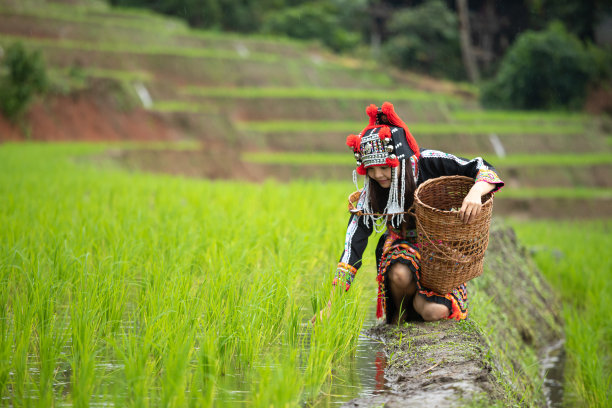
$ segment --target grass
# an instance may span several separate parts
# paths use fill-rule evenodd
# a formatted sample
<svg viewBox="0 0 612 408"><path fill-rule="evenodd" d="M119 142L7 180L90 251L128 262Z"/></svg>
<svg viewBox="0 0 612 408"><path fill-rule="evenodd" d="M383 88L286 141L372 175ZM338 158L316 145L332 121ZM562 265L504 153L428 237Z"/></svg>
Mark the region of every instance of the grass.
<svg viewBox="0 0 612 408"><path fill-rule="evenodd" d="M612 220L606 219L593 221L566 221L550 222L532 221L528 222L515 220L512 224L519 238L534 255L536 262L551 284L560 294L563 307L562 313L565 321L567 363L565 385L565 403L570 406L608 407L612 398L612 324L608 316L608 307L607 300L612 289L612 259L609 255L609 249L612 245Z"/></svg>
<svg viewBox="0 0 612 408"><path fill-rule="evenodd" d="M90 51L114 53L122 53L140 55L164 55L176 57L234 60L242 60L247 59L253 61L268 63L273 63L280 60L280 56L271 53L255 52L249 53L248 57L243 57L236 50L226 48L222 49L187 47L166 46L152 45L143 45L127 43L111 42L90 42L71 40L45 39L28 37L22 37L10 35L2 35L2 44L6 45L10 42L22 42L27 46L43 48L47 50L58 48L72 50Z"/></svg>
<svg viewBox="0 0 612 408"><path fill-rule="evenodd" d="M305 183L249 185L237 183L219 183L126 173L109 168L102 170L74 163L71 158L99 152L102 147L82 144L0 145L0 192L3 198L0 211L0 298L4 307L0 308L0 388L3 400L19 406L47 402L82 406L113 401L116 405L215 406L233 405L231 390L244 389L243 399L250 404L278 402L278 406L316 403L322 389L337 380L330 376L332 367L341 367L355 347L368 302L357 302L361 292L359 283L345 296L336 296L331 319L313 329L305 322L314 313L309 304L321 305L327 298L345 219L342 203L345 189Z"/></svg>
<svg viewBox="0 0 612 408"><path fill-rule="evenodd" d="M606 153L591 153L587 154L517 154L504 157L495 157L494 162L496 167L555 166L582 166L603 165L612 164L612 154ZM243 154L242 159L248 162L266 164L292 164L301 165L305 164L326 165L336 165L340 164L353 165L354 161L353 157L349 154L345 153L329 153L315 152L305 153L283 152L279 153L271 152L250 152ZM461 157L470 157L470 155L462 154L457 155Z"/></svg>
<svg viewBox="0 0 612 408"><path fill-rule="evenodd" d="M455 111L450 113L451 118L458 121L484 121L505 122L509 121L514 122L560 122L564 123L569 122L573 122L584 123L590 119L587 115L571 112L561 112L539 111L532 112L528 111L482 111L475 110L471 111Z"/></svg>
<svg viewBox="0 0 612 408"><path fill-rule="evenodd" d="M576 199L607 199L612 198L612 188L599 188L577 187L537 187L527 188L523 187L519 188L504 188L502 195L507 198L535 198Z"/></svg>
<svg viewBox="0 0 612 408"><path fill-rule="evenodd" d="M556 124L547 122L543 124L533 123L517 123L513 122L500 124L501 123L411 123L409 129L415 134L439 135L444 134L487 134L494 133L500 135L529 134L537 135L548 134L581 134L585 132L582 123ZM363 129L367 123L348 121L308 121L281 120L277 121L253 121L240 123L239 127L245 131L262 132L329 132L334 131L351 133L358 129Z"/></svg>
<svg viewBox="0 0 612 408"><path fill-rule="evenodd" d="M300 88L290 87L286 88L276 87L239 87L234 88L220 87L198 87L190 86L183 89L184 94L208 97L239 98L258 98L273 99L277 98L294 99L335 99L350 100L354 99L363 100L390 100L429 101L458 101L458 98L445 94L435 94L411 89L397 90L357 89L341 89L308 87ZM276 127L285 124L289 126L299 126L300 122L277 122ZM258 121L257 125L264 125ZM255 125L255 122L248 125Z"/></svg>

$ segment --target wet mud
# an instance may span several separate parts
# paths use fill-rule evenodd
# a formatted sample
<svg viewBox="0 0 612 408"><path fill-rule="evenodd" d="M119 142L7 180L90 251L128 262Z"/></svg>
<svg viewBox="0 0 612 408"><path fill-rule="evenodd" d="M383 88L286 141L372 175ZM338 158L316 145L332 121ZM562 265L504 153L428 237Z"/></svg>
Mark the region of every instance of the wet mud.
<svg viewBox="0 0 612 408"><path fill-rule="evenodd" d="M437 323L410 323L399 326L379 325L367 330L364 334L381 341L385 359L380 362L384 365L384 388L372 396L354 399L343 406L348 407L366 407L379 406L392 407L445 406L462 402L467 403L475 398L488 401L502 399L504 394L492 373L493 368L487 360L488 348L485 341L470 321L461 322L446 321Z"/></svg>

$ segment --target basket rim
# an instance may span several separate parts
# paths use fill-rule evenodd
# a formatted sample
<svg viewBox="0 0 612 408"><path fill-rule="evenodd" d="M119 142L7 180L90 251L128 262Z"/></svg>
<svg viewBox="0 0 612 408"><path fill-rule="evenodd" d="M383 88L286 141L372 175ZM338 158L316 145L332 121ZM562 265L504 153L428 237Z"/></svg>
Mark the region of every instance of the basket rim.
<svg viewBox="0 0 612 408"><path fill-rule="evenodd" d="M448 179L468 181L473 183L474 185L475 181L472 177L457 175L452 176L441 176L436 178L430 179L424 182L415 190L414 197L415 211L417 204L423 208L436 212L444 214L449 214L454 212L447 210L442 210L428 205L422 202L419 197L419 191L424 187L435 182L439 182L444 179ZM493 197L492 193L487 193L491 195L483 204L482 202L482 207L488 206L492 205Z"/></svg>

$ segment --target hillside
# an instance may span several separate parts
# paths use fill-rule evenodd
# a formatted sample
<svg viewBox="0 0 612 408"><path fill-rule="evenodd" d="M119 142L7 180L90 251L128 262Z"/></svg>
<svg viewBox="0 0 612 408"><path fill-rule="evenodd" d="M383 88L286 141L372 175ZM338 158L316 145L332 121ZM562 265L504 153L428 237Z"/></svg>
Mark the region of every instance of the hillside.
<svg viewBox="0 0 612 408"><path fill-rule="evenodd" d="M53 92L32 106L25 127L12 125L0 117L0 140L191 141L195 147L115 150L113 158L126 167L208 178L236 178L258 181L271 177L287 180L296 178L349 180L352 164L344 143L347 134L357 132L366 124L364 109L370 103L392 102L421 145L468 156L482 155L497 165L508 186L499 197L496 212L526 217L612 217L612 156L610 152L611 119L580 114L533 112L487 112L480 109L473 88L388 69L371 61L331 55L318 45L285 40L189 30L181 21L137 10L110 9L103 1L6 1L0 4L0 46L4 48L17 41L43 53L52 78Z"/></svg>

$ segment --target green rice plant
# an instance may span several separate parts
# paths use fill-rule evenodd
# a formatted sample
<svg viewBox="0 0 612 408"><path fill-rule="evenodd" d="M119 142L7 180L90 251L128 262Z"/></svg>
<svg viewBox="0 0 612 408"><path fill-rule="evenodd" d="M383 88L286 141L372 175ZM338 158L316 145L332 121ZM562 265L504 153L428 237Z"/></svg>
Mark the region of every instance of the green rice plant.
<svg viewBox="0 0 612 408"><path fill-rule="evenodd" d="M518 167L533 166L584 166L608 164L612 164L612 155L605 153L590 153L588 154L576 154L572 155L558 154L533 154L529 155L515 154L502 157L496 157L493 161L497 168L514 166ZM354 163L354 158L349 154L338 153L308 152L299 153L293 152L248 152L241 156L242 160L253 163L272 164L294 164L299 165L303 164L332 165L345 164L351 167ZM470 157L474 155L458 153L459 157Z"/></svg>
<svg viewBox="0 0 612 408"><path fill-rule="evenodd" d="M303 375L299 369L299 355L298 350L294 350L288 355L283 355L282 359L278 357L272 358L257 369L256 375L259 381L251 383L252 388L251 392L252 398L249 405L260 407L291 407L299 405L303 384ZM289 361L291 364L284 364L283 362Z"/></svg>
<svg viewBox="0 0 612 408"><path fill-rule="evenodd" d="M393 90L354 89L322 88L305 87L301 88L259 87L221 88L189 86L182 88L182 92L188 95L192 95L208 97L237 98L258 98L325 99L331 99L350 100L354 99L363 100L403 100L427 102L436 101L446 101L451 102L457 99L446 94L435 94L411 89ZM299 122L279 122L276 126L282 126L282 123L286 123L287 127L290 123L296 124Z"/></svg>
<svg viewBox="0 0 612 408"><path fill-rule="evenodd" d="M3 35L0 43L5 44L11 41L22 41L26 46L42 48L49 50L55 48L89 51L116 53L124 53L142 55L169 55L178 57L216 59L243 60L246 59L239 55L235 50L204 48L195 48L155 45L145 46L136 44L108 42L90 42L70 40L45 39L41 38L23 37L11 35ZM278 61L281 57L273 54L259 53L249 53L248 60L266 63L273 63Z"/></svg>
<svg viewBox="0 0 612 408"><path fill-rule="evenodd" d="M484 111L478 110L470 111L455 111L451 112L452 119L459 121L475 121L498 122L510 121L515 122L558 122L562 123L573 122L584 124L589 120L588 116L583 114L572 112L529 111L501 111L489 110Z"/></svg>
<svg viewBox="0 0 612 408"><path fill-rule="evenodd" d="M453 134L466 134L470 135L495 133L499 135L526 134L584 134L584 127L582 123L573 123L562 125L551 123L539 124L533 123L416 123L411 123L409 127L414 134L432 135ZM262 132L341 132L357 132L366 125L362 122L332 121L252 121L248 122L242 122L238 125L243 131Z"/></svg>
<svg viewBox="0 0 612 408"><path fill-rule="evenodd" d="M512 198L532 198L536 197L543 198L576 199L580 198L585 199L608 199L612 197L612 188L599 188L575 187L571 188L559 187L549 187L541 188L509 188L503 190L503 197Z"/></svg>
<svg viewBox="0 0 612 408"><path fill-rule="evenodd" d="M240 389L245 401L266 403L276 399L289 405L316 399L323 387L334 387L333 366L341 370L355 346L365 315L359 287L335 300L332 317L311 329L308 301L312 294L323 300L329 295L330 281L345 226L344 195L349 186L340 183L250 184L210 182L124 172L112 166L96 167L85 162L87 156L101 153L105 145L67 144L7 144L0 146L0 193L4 198L0 207L0 267L2 310L0 352L2 359L3 398L14 405L27 405L34 400L53 405L68 403L80 406L111 402L123 406L230 406ZM286 377L291 389L267 386L280 377Z"/></svg>
<svg viewBox="0 0 612 408"><path fill-rule="evenodd" d="M610 358L612 345L612 324L607 317L607 304L605 300L612 289L612 261L607 254L612 244L610 230L612 224L609 219L589 221L557 221L553 222L537 221L528 222L513 220L512 224L516 230L519 238L524 242L533 254L538 265L555 289L559 291L564 306L563 313L565 324L567 364L565 382L565 398L568 405L598 407L608 406L612 398L612 359Z"/></svg>

